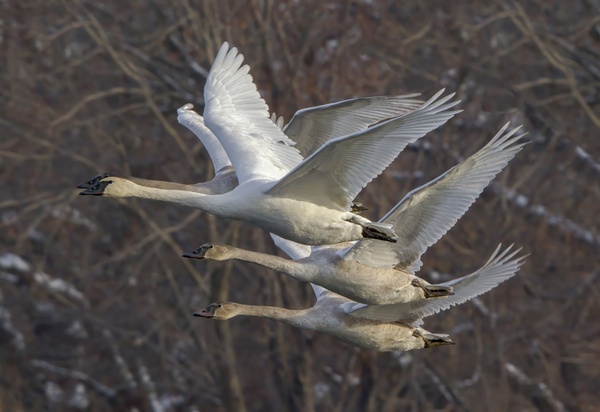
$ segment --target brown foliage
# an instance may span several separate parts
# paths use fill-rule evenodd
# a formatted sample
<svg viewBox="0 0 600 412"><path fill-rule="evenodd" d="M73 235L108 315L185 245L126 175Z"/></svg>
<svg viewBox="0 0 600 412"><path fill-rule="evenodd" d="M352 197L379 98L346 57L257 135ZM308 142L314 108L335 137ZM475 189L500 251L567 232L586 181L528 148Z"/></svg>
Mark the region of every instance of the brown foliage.
<svg viewBox="0 0 600 412"><path fill-rule="evenodd" d="M387 0L371 1L155 1L147 2L28 0L3 3L0 30L0 128L0 237L4 263L11 252L30 263L0 269L0 411L85 409L92 410L321 410L325 411L468 410L595 410L600 403L597 386L600 378L598 267L600 212L599 6L593 0L509 2ZM272 109L288 118L299 108L356 96L423 92L426 98L443 86L458 93L465 111L404 155L358 198L370 208L368 218L378 218L409 190L430 180L482 146L506 120L525 124L531 141L451 232L425 255L424 278L436 280L443 274L462 275L482 264L499 242L516 243L532 254L518 276L477 300L426 320L429 331L450 333L458 345L397 355L362 352L324 336L259 319L236 319L224 324L194 319L190 313L217 299L300 308L313 304L309 287L246 264L199 264L179 258L180 253L210 240L276 253L265 233L248 225L219 220L188 208L146 201L79 198L74 186L102 171L115 170L141 177L182 182L204 181L211 172L209 159L194 136L176 123L175 109L190 101L201 111L204 77L217 49L227 39L244 53L260 90Z"/></svg>

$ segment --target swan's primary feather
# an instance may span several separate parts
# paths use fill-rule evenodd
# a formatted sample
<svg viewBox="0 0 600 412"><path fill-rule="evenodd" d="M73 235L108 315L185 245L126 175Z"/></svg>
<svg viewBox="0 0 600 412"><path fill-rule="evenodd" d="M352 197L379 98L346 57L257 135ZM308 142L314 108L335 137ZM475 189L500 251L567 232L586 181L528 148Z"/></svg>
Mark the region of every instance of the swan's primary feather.
<svg viewBox="0 0 600 412"><path fill-rule="evenodd" d="M268 194L312 203L332 209L345 211L362 188L383 171L399 154L406 146L444 123L460 111L445 111L460 102L445 103L455 94L449 95L437 101L443 92L443 89L419 108L405 115L385 121L362 132L330 140L318 150L296 167L269 190Z"/></svg>
<svg viewBox="0 0 600 412"><path fill-rule="evenodd" d="M522 264L525 256L514 258L521 248L509 254L512 245L499 254L502 245L499 245L486 264L475 272L469 275L442 284L454 287L454 295L442 298L428 299L419 300L406 303L383 305L375 305L353 304L346 306L346 310L353 316L386 322L392 322L396 321L417 326L422 324L422 319L459 304L463 303L492 289L502 282L514 276Z"/></svg>
<svg viewBox="0 0 600 412"><path fill-rule="evenodd" d="M420 94L411 94L400 96L380 96L351 99L333 103L302 109L296 112L290 121L283 129L286 135L296 142L296 147L305 158L315 152L332 137L343 136L361 131L383 120L402 115L419 108L424 102L414 99ZM281 116L277 121L283 123Z"/></svg>
<svg viewBox="0 0 600 412"><path fill-rule="evenodd" d="M437 242L457 221L468 209L488 184L508 163L521 149L525 143L517 143L523 135L514 136L520 127L505 134L508 126L508 122L494 137L489 143L473 155L434 180L406 195L380 222L394 224L393 229L399 238L396 244L366 240L361 240L348 250L344 258L357 261L372 267L390 268L395 267L415 273L421 266L420 257L429 247Z"/></svg>
<svg viewBox="0 0 600 412"><path fill-rule="evenodd" d="M277 125L277 127L283 130L284 128L284 120L283 116L279 116L278 118L275 112L272 112L270 117L273 123Z"/></svg>
<svg viewBox="0 0 600 412"><path fill-rule="evenodd" d="M229 49L228 43L224 43L217 55L209 73L204 91L205 103L204 117L205 123L218 138L232 163L241 184L251 180L277 180L303 160L298 151L293 147L294 143L271 121L267 105L257 90L247 65L242 66L243 56L234 48Z"/></svg>

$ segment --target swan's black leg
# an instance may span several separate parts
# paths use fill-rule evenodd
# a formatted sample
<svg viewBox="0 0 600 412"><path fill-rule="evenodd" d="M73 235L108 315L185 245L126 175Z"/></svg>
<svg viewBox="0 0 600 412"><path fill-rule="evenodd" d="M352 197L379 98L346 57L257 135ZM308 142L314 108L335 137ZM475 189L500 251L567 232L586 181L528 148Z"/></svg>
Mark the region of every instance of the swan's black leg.
<svg viewBox="0 0 600 412"><path fill-rule="evenodd" d="M419 279L413 279L411 283L412 286L421 288L424 292L426 298L436 298L449 296L454 294L452 286L440 285L434 285L425 283Z"/></svg>

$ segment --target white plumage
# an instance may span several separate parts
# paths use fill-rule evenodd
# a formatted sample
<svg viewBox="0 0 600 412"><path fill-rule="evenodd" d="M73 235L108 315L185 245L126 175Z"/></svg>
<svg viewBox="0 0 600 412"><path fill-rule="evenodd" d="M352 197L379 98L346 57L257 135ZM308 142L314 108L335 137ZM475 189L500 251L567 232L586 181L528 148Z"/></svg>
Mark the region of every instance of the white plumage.
<svg viewBox="0 0 600 412"><path fill-rule="evenodd" d="M330 141L304 161L292 142L270 118L267 106L258 93L246 66L241 66L243 57L225 43L220 50L210 71L205 89L204 123L219 140L237 175L239 186L229 192L214 196L186 190L174 190L143 187L127 179L108 177L102 181L104 195L117 197L136 196L168 201L194 207L222 217L246 221L285 238L304 244L320 245L360 239L364 237L393 241L394 235L389 224L372 222L348 211L353 198L371 180L375 177L410 143L444 123L458 111L447 111L459 102L446 103L453 95L438 100L442 91L415 110L373 126L364 131Z"/></svg>

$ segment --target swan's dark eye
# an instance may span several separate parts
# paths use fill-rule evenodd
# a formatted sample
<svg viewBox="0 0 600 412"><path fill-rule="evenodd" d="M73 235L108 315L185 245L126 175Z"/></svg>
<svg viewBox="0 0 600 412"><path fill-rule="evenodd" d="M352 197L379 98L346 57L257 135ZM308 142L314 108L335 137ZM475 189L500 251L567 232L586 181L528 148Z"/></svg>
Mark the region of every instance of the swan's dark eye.
<svg viewBox="0 0 600 412"><path fill-rule="evenodd" d="M195 254L198 254L198 250L195 250L191 253Z"/></svg>
<svg viewBox="0 0 600 412"><path fill-rule="evenodd" d="M222 304L218 304L217 307L222 308Z"/></svg>

